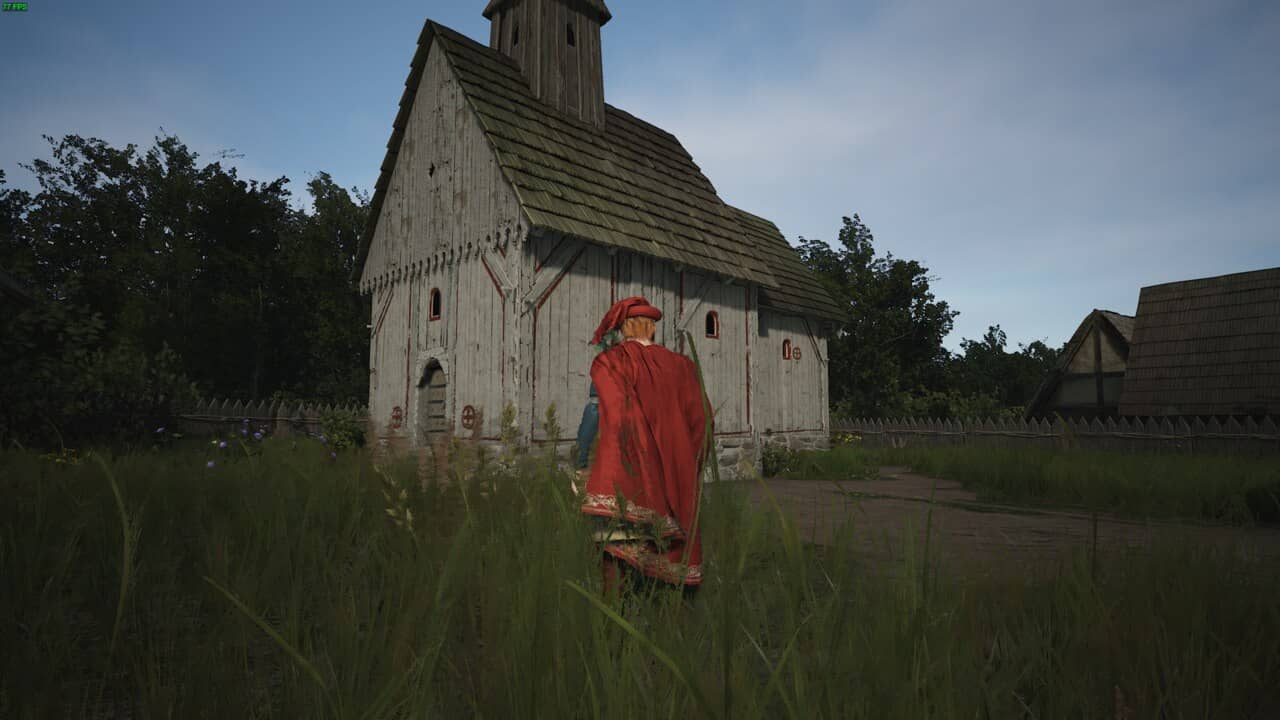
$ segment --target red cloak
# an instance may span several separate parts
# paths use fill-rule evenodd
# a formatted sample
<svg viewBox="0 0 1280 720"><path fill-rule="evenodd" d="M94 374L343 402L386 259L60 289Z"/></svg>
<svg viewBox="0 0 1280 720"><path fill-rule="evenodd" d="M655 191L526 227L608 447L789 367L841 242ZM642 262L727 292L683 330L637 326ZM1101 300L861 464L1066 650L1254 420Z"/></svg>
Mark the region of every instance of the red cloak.
<svg viewBox="0 0 1280 720"><path fill-rule="evenodd" d="M624 519L634 524L645 525L666 542L666 552L660 552L655 542L609 542L603 549L649 576L677 584L698 585L701 581L701 545L697 524L706 423L704 399L693 361L656 344L624 341L595 357L590 373L599 397L599 439L582 509L586 514Z"/></svg>

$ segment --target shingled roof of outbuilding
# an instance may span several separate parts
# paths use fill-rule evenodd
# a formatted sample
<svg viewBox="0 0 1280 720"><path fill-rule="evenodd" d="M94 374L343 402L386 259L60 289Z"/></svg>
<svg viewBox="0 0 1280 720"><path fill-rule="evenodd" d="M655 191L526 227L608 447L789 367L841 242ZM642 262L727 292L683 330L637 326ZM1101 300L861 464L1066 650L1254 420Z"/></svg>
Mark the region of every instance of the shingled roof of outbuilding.
<svg viewBox="0 0 1280 720"><path fill-rule="evenodd" d="M363 267L429 49L434 45L443 50L501 166L532 226L662 259L693 269L775 288L779 285L770 272L766 249L749 239L736 217L674 136L608 104L604 131L563 115L534 97L517 64L503 54L429 20L425 22L375 190L356 268Z"/></svg>
<svg viewBox="0 0 1280 720"><path fill-rule="evenodd" d="M1212 415L1255 414L1280 415L1280 267L1263 270L1150 286L1141 290L1120 406L1121 415Z"/></svg>
<svg viewBox="0 0 1280 720"><path fill-rule="evenodd" d="M786 240L775 224L768 220L743 210L729 206L731 210L748 234L765 253L767 262L778 284L776 288L762 288L760 294L760 306L766 308L772 308L786 313L815 316L840 322L848 320L848 315L821 284L816 281L812 273L801 261L796 251Z"/></svg>

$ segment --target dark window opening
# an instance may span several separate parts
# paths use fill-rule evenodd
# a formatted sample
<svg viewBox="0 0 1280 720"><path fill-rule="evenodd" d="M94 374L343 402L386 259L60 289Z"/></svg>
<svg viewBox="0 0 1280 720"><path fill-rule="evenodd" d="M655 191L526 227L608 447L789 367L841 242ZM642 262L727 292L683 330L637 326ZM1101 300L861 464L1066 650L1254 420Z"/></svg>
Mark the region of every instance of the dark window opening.
<svg viewBox="0 0 1280 720"><path fill-rule="evenodd" d="M705 321L705 335L709 338L719 338L719 329L718 313L714 310L707 313Z"/></svg>
<svg viewBox="0 0 1280 720"><path fill-rule="evenodd" d="M429 320L436 320L440 318L441 314L441 294L439 289L433 288L430 293L429 308Z"/></svg>
<svg viewBox="0 0 1280 720"><path fill-rule="evenodd" d="M783 359L789 360L792 359L792 351L791 342L789 339L783 341Z"/></svg>
<svg viewBox="0 0 1280 720"><path fill-rule="evenodd" d="M567 33L567 44L572 47L576 46L576 39L574 31L572 24L568 24L566 27Z"/></svg>
<svg viewBox="0 0 1280 720"><path fill-rule="evenodd" d="M513 27L513 46L518 45L520 40L520 30L518 22Z"/></svg>

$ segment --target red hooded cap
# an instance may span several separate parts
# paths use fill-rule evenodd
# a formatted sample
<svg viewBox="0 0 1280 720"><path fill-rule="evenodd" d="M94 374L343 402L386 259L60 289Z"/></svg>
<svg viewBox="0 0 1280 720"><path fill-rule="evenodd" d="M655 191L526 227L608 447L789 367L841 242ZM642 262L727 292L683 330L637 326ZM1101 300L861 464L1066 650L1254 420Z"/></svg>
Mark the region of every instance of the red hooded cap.
<svg viewBox="0 0 1280 720"><path fill-rule="evenodd" d="M641 296L634 296L616 302L605 315L592 338L591 344L599 344L605 335L621 326L625 319L633 317L646 317L656 321L662 319L662 312Z"/></svg>

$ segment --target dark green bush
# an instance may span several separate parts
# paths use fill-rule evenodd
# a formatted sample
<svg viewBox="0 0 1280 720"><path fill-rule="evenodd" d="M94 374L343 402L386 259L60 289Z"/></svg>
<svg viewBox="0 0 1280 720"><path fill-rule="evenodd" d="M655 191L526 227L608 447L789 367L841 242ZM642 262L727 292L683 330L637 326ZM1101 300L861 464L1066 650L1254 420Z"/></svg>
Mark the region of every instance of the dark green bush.
<svg viewBox="0 0 1280 720"><path fill-rule="evenodd" d="M784 474L792 467L797 456L797 452L780 443L771 443L765 442L761 453L762 475L767 478Z"/></svg>
<svg viewBox="0 0 1280 720"><path fill-rule="evenodd" d="M320 419L321 431L329 445L336 450L341 450L356 447L363 447L365 443L365 421L356 413L344 410L336 410L331 412L323 414Z"/></svg>

